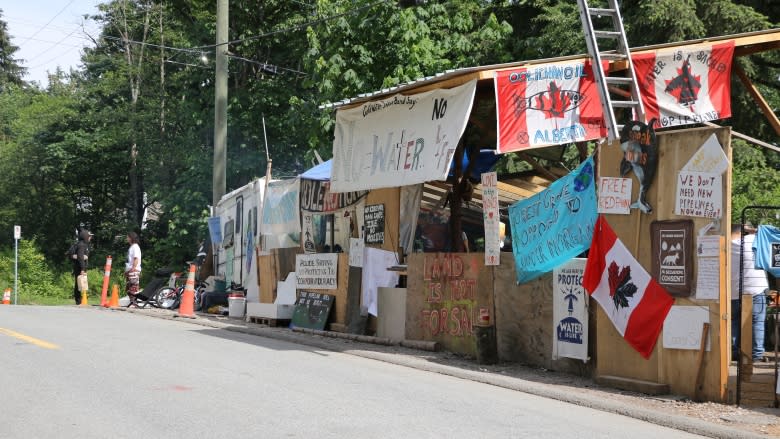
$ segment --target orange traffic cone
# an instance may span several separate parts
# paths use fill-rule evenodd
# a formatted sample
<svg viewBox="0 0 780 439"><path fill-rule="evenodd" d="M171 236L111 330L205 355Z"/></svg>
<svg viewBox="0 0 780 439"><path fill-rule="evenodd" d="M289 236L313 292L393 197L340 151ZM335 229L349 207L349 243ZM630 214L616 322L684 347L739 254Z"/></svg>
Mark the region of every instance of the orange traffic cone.
<svg viewBox="0 0 780 439"><path fill-rule="evenodd" d="M101 306L105 307L109 306L107 298L107 293L112 263L112 258L109 254L107 257L104 271L104 275L101 294Z"/></svg>
<svg viewBox="0 0 780 439"><path fill-rule="evenodd" d="M112 292L108 307L113 308L118 308L119 306L118 289L119 291L118 285L114 284L112 286Z"/></svg>
<svg viewBox="0 0 780 439"><path fill-rule="evenodd" d="M11 290L12 289L8 288L4 290L2 304L7 305L11 304L10 303Z"/></svg>
<svg viewBox="0 0 780 439"><path fill-rule="evenodd" d="M83 306L88 306L87 293L86 289L85 291L82 291L81 301L80 305Z"/></svg>
<svg viewBox="0 0 780 439"><path fill-rule="evenodd" d="M187 279L180 303L178 315L180 317L185 317L194 318L194 282L196 265L191 263Z"/></svg>

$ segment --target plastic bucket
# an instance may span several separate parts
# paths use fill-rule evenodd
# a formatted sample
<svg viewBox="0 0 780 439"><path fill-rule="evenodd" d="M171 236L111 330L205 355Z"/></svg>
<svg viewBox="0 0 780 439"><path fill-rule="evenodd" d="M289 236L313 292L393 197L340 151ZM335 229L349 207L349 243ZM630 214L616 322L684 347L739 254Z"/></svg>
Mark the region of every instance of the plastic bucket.
<svg viewBox="0 0 780 439"><path fill-rule="evenodd" d="M228 294L228 316L232 318L244 318L246 301L245 297L241 294Z"/></svg>

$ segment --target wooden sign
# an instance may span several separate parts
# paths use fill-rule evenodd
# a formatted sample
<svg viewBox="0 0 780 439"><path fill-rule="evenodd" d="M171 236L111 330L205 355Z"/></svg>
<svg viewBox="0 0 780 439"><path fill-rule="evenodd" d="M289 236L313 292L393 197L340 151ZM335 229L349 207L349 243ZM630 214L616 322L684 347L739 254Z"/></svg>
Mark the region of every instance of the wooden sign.
<svg viewBox="0 0 780 439"><path fill-rule="evenodd" d="M677 221L652 221L651 226L652 266L651 275L672 295L678 297L687 297L691 295L693 274L693 220L679 220Z"/></svg>
<svg viewBox="0 0 780 439"><path fill-rule="evenodd" d="M380 244L384 243L385 217L384 204L376 204L374 205L367 205L364 211L365 243L370 244Z"/></svg>
<svg viewBox="0 0 780 439"><path fill-rule="evenodd" d="M295 305L295 308L291 323L291 327L299 327L320 330L324 330L328 320L330 312L333 306L335 296L312 292L301 291Z"/></svg>

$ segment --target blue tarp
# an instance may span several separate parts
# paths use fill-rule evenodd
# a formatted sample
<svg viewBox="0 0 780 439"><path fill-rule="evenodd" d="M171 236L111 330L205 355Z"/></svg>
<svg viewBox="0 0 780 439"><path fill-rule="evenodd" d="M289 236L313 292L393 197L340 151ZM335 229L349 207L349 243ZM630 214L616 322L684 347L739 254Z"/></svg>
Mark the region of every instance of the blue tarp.
<svg viewBox="0 0 780 439"><path fill-rule="evenodd" d="M479 182L481 173L490 171L499 159L501 157L496 154L494 150L486 149L480 150L476 166L472 171L471 178ZM313 167L298 176L301 178L311 180L326 181L330 180L331 175L332 160L331 159ZM462 166L463 171L467 168L469 161L468 155L464 155ZM454 176L454 161L450 169L450 176Z"/></svg>

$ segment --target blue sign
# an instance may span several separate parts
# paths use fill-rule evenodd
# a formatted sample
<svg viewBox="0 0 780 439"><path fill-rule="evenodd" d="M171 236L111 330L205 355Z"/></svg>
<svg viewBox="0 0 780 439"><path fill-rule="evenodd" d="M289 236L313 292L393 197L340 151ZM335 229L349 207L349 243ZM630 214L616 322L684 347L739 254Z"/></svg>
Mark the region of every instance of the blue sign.
<svg viewBox="0 0 780 439"><path fill-rule="evenodd" d="M568 175L555 181L544 191L510 206L509 211L513 248L518 282L523 283L534 279L575 257L590 247L594 225L597 218L597 199L595 186L593 157L590 157Z"/></svg>

